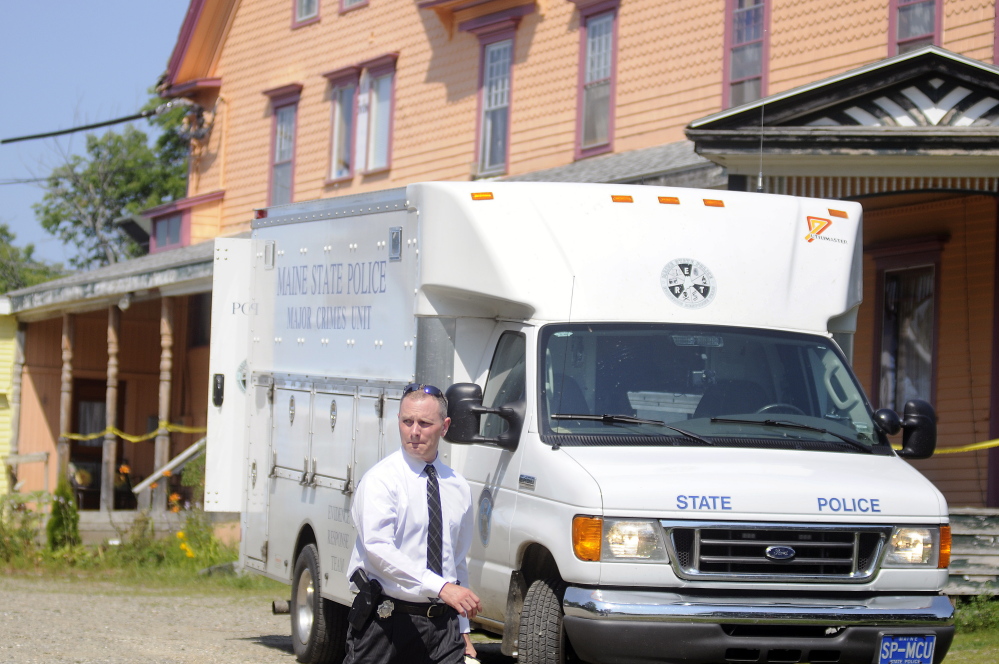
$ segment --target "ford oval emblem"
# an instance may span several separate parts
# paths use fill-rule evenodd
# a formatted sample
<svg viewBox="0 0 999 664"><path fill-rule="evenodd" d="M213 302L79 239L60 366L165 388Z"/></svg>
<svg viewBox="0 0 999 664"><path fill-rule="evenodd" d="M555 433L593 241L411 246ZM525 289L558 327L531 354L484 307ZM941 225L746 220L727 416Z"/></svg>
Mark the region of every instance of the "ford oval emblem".
<svg viewBox="0 0 999 664"><path fill-rule="evenodd" d="M770 546L766 549L765 554L768 559L776 561L787 561L792 559L796 556L796 551L792 547L776 545L777 546Z"/></svg>

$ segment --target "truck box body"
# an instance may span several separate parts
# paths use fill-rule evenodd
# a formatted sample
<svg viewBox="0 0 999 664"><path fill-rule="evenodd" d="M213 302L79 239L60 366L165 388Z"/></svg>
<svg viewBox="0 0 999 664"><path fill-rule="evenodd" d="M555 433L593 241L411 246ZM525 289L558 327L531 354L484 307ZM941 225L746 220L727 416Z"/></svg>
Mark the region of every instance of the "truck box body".
<svg viewBox="0 0 999 664"><path fill-rule="evenodd" d="M243 513L242 564L293 586L293 615L312 610L294 590L314 583L332 616L353 600L345 573L355 534L349 515L351 496L364 471L400 445L395 421L403 388L412 381L448 388L452 429L440 453L472 486L477 530L469 560L471 584L484 603L477 624L504 636L503 652L542 662L534 627L556 625L561 650L591 661L753 661L940 662L953 636L951 604L939 594L947 578L947 507L941 494L892 450L885 435L904 427L909 457L933 420L917 403L903 418L872 410L847 364L861 295L862 210L858 203L737 192L612 185L477 182L413 184L403 189L274 207L258 214L250 239L218 239L216 244L206 505ZM307 652L314 629L293 618L293 635ZM310 575L300 576L302 552L311 546L319 557Z"/></svg>

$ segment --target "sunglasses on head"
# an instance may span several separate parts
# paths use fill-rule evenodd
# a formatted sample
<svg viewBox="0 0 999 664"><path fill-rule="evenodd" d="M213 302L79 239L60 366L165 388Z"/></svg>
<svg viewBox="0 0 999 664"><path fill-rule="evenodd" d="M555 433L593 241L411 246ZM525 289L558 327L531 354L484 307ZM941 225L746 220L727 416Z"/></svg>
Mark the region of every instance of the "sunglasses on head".
<svg viewBox="0 0 999 664"><path fill-rule="evenodd" d="M403 396L413 392L423 392L434 397L440 398L444 398L444 394L440 389L435 386L426 384L410 383L403 389Z"/></svg>

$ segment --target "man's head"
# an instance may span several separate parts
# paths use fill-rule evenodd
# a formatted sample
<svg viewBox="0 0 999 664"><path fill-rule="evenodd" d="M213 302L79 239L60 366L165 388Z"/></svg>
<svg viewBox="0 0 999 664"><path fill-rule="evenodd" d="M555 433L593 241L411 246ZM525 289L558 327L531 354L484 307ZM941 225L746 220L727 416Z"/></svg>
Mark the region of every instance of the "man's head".
<svg viewBox="0 0 999 664"><path fill-rule="evenodd" d="M440 389L430 385L412 384L406 387L400 404L399 419L400 437L404 451L412 457L428 463L433 462L437 455L440 439L446 432L450 423L447 413L447 403Z"/></svg>

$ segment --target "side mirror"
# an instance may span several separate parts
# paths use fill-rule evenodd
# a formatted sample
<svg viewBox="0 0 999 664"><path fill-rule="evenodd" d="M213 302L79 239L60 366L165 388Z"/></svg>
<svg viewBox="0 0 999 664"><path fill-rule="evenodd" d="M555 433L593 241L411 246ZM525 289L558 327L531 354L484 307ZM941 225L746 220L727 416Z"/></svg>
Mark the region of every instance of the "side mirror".
<svg viewBox="0 0 999 664"><path fill-rule="evenodd" d="M880 429L887 435L896 435L902 428L902 422L898 415L894 410L885 408L875 412L874 417L875 422Z"/></svg>
<svg viewBox="0 0 999 664"><path fill-rule="evenodd" d="M448 402L448 415L451 419L451 424L444 438L453 443L483 443L494 444L505 449L512 449L516 447L520 437L526 410L526 402L522 399L497 408L482 407L482 392L480 387L473 383L456 383L447 389L445 396ZM494 414L505 420L509 426L507 431L495 438L479 435L481 416L485 414Z"/></svg>
<svg viewBox="0 0 999 664"><path fill-rule="evenodd" d="M935 450L936 442L936 418L934 410L930 404L922 400L909 400L905 405L902 425L903 431L903 448L898 453L900 457L908 459L922 459L929 458Z"/></svg>

